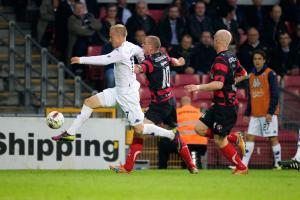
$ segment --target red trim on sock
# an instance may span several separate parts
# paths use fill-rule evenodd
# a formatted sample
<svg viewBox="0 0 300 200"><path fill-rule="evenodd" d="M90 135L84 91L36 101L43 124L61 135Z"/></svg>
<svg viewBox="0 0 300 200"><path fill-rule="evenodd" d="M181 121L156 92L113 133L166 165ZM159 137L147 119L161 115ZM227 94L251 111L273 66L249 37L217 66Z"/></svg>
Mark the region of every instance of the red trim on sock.
<svg viewBox="0 0 300 200"><path fill-rule="evenodd" d="M179 152L179 154L186 164L189 169L196 167L192 160L190 152L187 145L186 144L183 140L181 140L181 144L182 146Z"/></svg>
<svg viewBox="0 0 300 200"><path fill-rule="evenodd" d="M126 163L125 162L124 167L129 173L133 169L135 161L137 157L137 155L141 153L143 146L143 139L141 138L134 138L132 143L130 147L129 153L127 154Z"/></svg>
<svg viewBox="0 0 300 200"><path fill-rule="evenodd" d="M236 150L229 142L226 146L220 149L223 154L227 159L228 160L233 164L235 165L237 169L242 170L246 169L246 166L242 163L241 159Z"/></svg>

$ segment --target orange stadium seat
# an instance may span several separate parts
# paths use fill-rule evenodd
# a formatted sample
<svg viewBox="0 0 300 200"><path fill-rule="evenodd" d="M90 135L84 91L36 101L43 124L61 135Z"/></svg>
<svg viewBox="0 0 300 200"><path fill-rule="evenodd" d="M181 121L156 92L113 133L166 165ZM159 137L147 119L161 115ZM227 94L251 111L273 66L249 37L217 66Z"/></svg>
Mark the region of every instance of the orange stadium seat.
<svg viewBox="0 0 300 200"><path fill-rule="evenodd" d="M200 79L199 75L194 75L182 74L179 74L175 75L175 81L174 85L175 87L188 85L189 84L200 84Z"/></svg>
<svg viewBox="0 0 300 200"><path fill-rule="evenodd" d="M161 19L162 18L164 14L164 10L156 9L151 9L150 11L149 9L149 14L154 20L157 25Z"/></svg>

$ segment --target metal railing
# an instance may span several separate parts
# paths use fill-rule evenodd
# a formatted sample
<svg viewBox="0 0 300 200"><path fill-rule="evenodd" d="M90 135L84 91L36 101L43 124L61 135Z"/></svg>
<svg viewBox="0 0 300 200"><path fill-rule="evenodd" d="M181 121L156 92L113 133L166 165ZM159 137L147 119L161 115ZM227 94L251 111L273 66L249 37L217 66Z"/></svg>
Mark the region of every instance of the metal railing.
<svg viewBox="0 0 300 200"><path fill-rule="evenodd" d="M46 105L47 105L47 99L48 85L52 86L56 89L57 95L57 107L64 107L65 99L73 103L73 105L77 107L81 105L81 94L82 88L94 94L95 90L94 90L71 71L67 68L63 62L61 62L50 53L49 53L47 49L42 47L37 41L32 38L30 34L26 34L13 20L8 21L6 17L0 13L1 18L8 22L8 33L9 37L8 50L8 62L9 66L8 75L8 85L9 91L16 91L16 56L17 56L23 59L25 64L24 73L24 106L30 106L32 102L32 96L34 95L31 89L31 85L32 71L40 75L40 87L41 91L39 97L37 97L40 101L40 113L43 113ZM67 96L64 92L64 80L65 74L74 79L74 91L75 95L73 100ZM48 62L56 64L57 68L58 84L56 85L48 79ZM41 55L40 59L41 67L41 71L35 70L32 67L32 49L35 48L39 50ZM16 33L18 33L25 38L25 43L24 56L20 55L16 50Z"/></svg>

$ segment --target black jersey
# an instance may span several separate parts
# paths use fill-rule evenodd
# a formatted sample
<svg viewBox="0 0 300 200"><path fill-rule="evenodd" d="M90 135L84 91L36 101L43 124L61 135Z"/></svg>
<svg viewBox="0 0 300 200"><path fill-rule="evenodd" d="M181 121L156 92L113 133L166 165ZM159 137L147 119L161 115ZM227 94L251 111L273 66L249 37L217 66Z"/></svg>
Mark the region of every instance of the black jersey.
<svg viewBox="0 0 300 200"><path fill-rule="evenodd" d="M157 53L147 56L141 65L145 74L147 78L148 84L148 86L151 92L151 100L154 102L158 103L166 101L172 97L174 96L170 82L170 64L173 64L173 59L171 58L166 54L162 52L157 52Z"/></svg>
<svg viewBox="0 0 300 200"><path fill-rule="evenodd" d="M210 71L211 79L211 81L220 81L224 83L224 85L222 89L214 91L214 96L213 100L216 104L225 106L228 105L237 105L238 103L236 96L235 79L235 77L247 75L246 71L241 65L238 59L229 51L224 51L219 53L215 59L215 60Z"/></svg>

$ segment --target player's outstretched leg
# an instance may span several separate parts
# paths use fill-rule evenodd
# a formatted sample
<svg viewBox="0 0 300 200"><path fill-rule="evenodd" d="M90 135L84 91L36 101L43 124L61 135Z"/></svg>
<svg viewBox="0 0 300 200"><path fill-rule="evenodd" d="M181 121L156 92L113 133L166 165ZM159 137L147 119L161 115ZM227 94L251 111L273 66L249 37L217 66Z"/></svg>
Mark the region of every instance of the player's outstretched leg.
<svg viewBox="0 0 300 200"><path fill-rule="evenodd" d="M89 118L93 111L93 108L99 107L100 106L100 102L97 96L95 95L85 100L80 113L79 113L69 129L58 135L52 137L52 140L57 141L74 141L75 139L75 135L77 131L88 118L89 120Z"/></svg>
<svg viewBox="0 0 300 200"><path fill-rule="evenodd" d="M227 159L229 161L236 166L236 168L233 172L234 175L245 175L248 173L248 169L243 163L237 152L234 147L228 141L226 137L225 138L217 135L215 135L215 142L220 149L222 153Z"/></svg>
<svg viewBox="0 0 300 200"><path fill-rule="evenodd" d="M197 174L199 171L194 163L193 163L190 152L187 145L185 143L181 138L179 131L175 128L174 127L173 131L175 134L175 138L174 136L173 142L176 144L177 150L179 154L186 164L187 167L190 173L195 174Z"/></svg>
<svg viewBox="0 0 300 200"><path fill-rule="evenodd" d="M111 170L116 172L117 173L129 173L133 170L134 164L138 155L139 154L141 153L143 146L143 138L138 138L140 137L135 136L131 145L130 144L130 149L128 154L127 155L126 161L124 165L114 166L110 166L110 168Z"/></svg>

